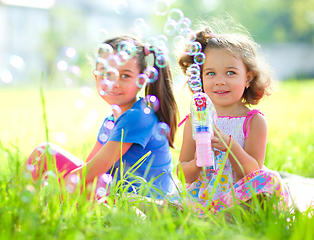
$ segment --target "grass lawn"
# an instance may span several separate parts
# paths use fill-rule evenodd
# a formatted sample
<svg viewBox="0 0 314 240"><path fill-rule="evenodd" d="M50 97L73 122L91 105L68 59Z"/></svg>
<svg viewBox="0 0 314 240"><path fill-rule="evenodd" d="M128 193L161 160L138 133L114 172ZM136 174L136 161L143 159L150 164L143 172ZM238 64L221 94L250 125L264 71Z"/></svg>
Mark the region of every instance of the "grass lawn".
<svg viewBox="0 0 314 240"><path fill-rule="evenodd" d="M158 212L156 204L149 205L145 220L133 210L136 204L132 204L121 195L114 206L112 201L118 196L112 196L108 200L108 207L87 201L85 196L75 195L70 196L58 187L58 181L50 175L46 184L38 183L34 185L27 175L19 173L18 168L35 146L46 140L45 127L39 89L33 88L0 88L0 213L0 239L119 239L189 239L257 239L313 239L313 208L303 213L285 211L271 207L277 202L270 201L264 210L257 204L252 207L250 214L236 208L227 219L224 213L213 216L209 214L206 219L200 219L187 208L182 212L170 207ZM312 105L314 101L314 81L292 81L279 84L279 90L270 97L254 108L259 108L265 115L269 128L266 161L266 166L277 171L286 171L308 177L314 177L314 165L312 161L314 149L314 113ZM50 89L45 86L44 95L49 135L49 141L57 144L84 160L93 145L104 116L110 113L110 109L91 88L78 88ZM189 111L190 95L181 89L176 89L176 95L180 110L181 120ZM183 126L177 133L176 146L181 146ZM175 162L178 161L179 149L172 150ZM59 200L65 198L64 202Z"/></svg>

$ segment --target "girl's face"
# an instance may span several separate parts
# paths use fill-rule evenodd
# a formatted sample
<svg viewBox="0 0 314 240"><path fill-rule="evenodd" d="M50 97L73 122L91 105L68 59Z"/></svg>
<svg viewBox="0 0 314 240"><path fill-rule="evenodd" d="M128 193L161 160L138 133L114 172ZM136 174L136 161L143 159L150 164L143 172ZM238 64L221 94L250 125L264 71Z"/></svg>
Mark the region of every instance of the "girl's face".
<svg viewBox="0 0 314 240"><path fill-rule="evenodd" d="M206 59L203 65L203 73L202 77L204 90L206 94L210 97L214 104L216 108L218 107L237 106L238 104L242 104L242 96L246 86L249 86L250 78L250 74L248 74L246 67L241 59L233 55L225 49L211 49L209 50L205 50Z"/></svg>
<svg viewBox="0 0 314 240"><path fill-rule="evenodd" d="M119 66L111 72L110 71L106 74L102 75L95 75L97 88L100 95L108 104L113 105L113 104L118 105L121 109L121 113L122 113L131 108L133 104L137 101L137 94L139 89L137 86L138 75L140 74L140 70L138 65L137 58L130 58L126 64ZM98 62L95 69L99 72L105 72L104 64ZM108 86L104 81L105 78L109 79L112 87L108 87Z"/></svg>

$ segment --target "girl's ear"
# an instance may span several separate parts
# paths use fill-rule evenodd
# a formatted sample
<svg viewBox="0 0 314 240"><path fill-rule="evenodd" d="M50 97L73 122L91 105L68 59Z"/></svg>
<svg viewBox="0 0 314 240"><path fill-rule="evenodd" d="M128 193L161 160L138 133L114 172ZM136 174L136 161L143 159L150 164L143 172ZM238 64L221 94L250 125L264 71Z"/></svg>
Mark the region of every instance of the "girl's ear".
<svg viewBox="0 0 314 240"><path fill-rule="evenodd" d="M97 75L95 74L95 70L92 71L95 78L96 83L97 81Z"/></svg>
<svg viewBox="0 0 314 240"><path fill-rule="evenodd" d="M252 70L247 73L246 87L247 89L250 85L250 82L254 79L255 75L253 71Z"/></svg>

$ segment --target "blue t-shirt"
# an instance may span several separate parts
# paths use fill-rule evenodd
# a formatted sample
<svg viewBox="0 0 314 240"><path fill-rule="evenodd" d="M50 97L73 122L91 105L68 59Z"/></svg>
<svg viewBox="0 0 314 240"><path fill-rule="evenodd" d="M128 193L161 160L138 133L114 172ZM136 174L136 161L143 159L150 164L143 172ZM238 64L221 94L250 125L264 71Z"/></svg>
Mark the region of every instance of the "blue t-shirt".
<svg viewBox="0 0 314 240"><path fill-rule="evenodd" d="M121 142L122 130L123 128L123 142L133 143L129 149L122 157L124 173L142 157L151 150L150 155L134 173L137 176L144 178L147 182L161 174L152 184L166 194L172 191L173 187L172 171L173 167L171 154L168 140L165 136L161 137L157 133L160 121L155 113L145 114L141 107L141 103L144 99L139 99L130 109L125 112L113 123L113 115L106 117L100 129L97 140L103 145L108 141L114 141ZM117 170L117 181L120 180L120 160L118 160L113 167L106 173L110 173L113 169L113 175ZM136 183L132 186L138 187L141 183ZM158 193L155 197L159 198L161 197ZM132 191L131 187L128 191ZM148 171L145 170L149 167Z"/></svg>

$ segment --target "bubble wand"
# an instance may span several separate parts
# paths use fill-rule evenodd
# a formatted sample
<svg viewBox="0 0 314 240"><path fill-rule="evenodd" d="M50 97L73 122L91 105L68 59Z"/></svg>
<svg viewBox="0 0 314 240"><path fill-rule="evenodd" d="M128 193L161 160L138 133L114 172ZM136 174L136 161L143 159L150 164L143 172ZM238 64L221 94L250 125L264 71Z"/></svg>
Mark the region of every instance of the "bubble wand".
<svg viewBox="0 0 314 240"><path fill-rule="evenodd" d="M213 149L212 151L211 141L214 136L214 132L213 125L216 123L217 115L215 108L212 102L206 93L202 92L202 83L200 77L200 69L199 65L203 64L205 60L205 56L203 52L199 52L194 55L194 60L195 64L190 65L187 71L189 78L188 82L190 87L194 93L192 97L190 106L193 134L193 138L196 142L196 165L199 167L208 167L211 169L215 170L215 163L214 165L215 157Z"/></svg>

